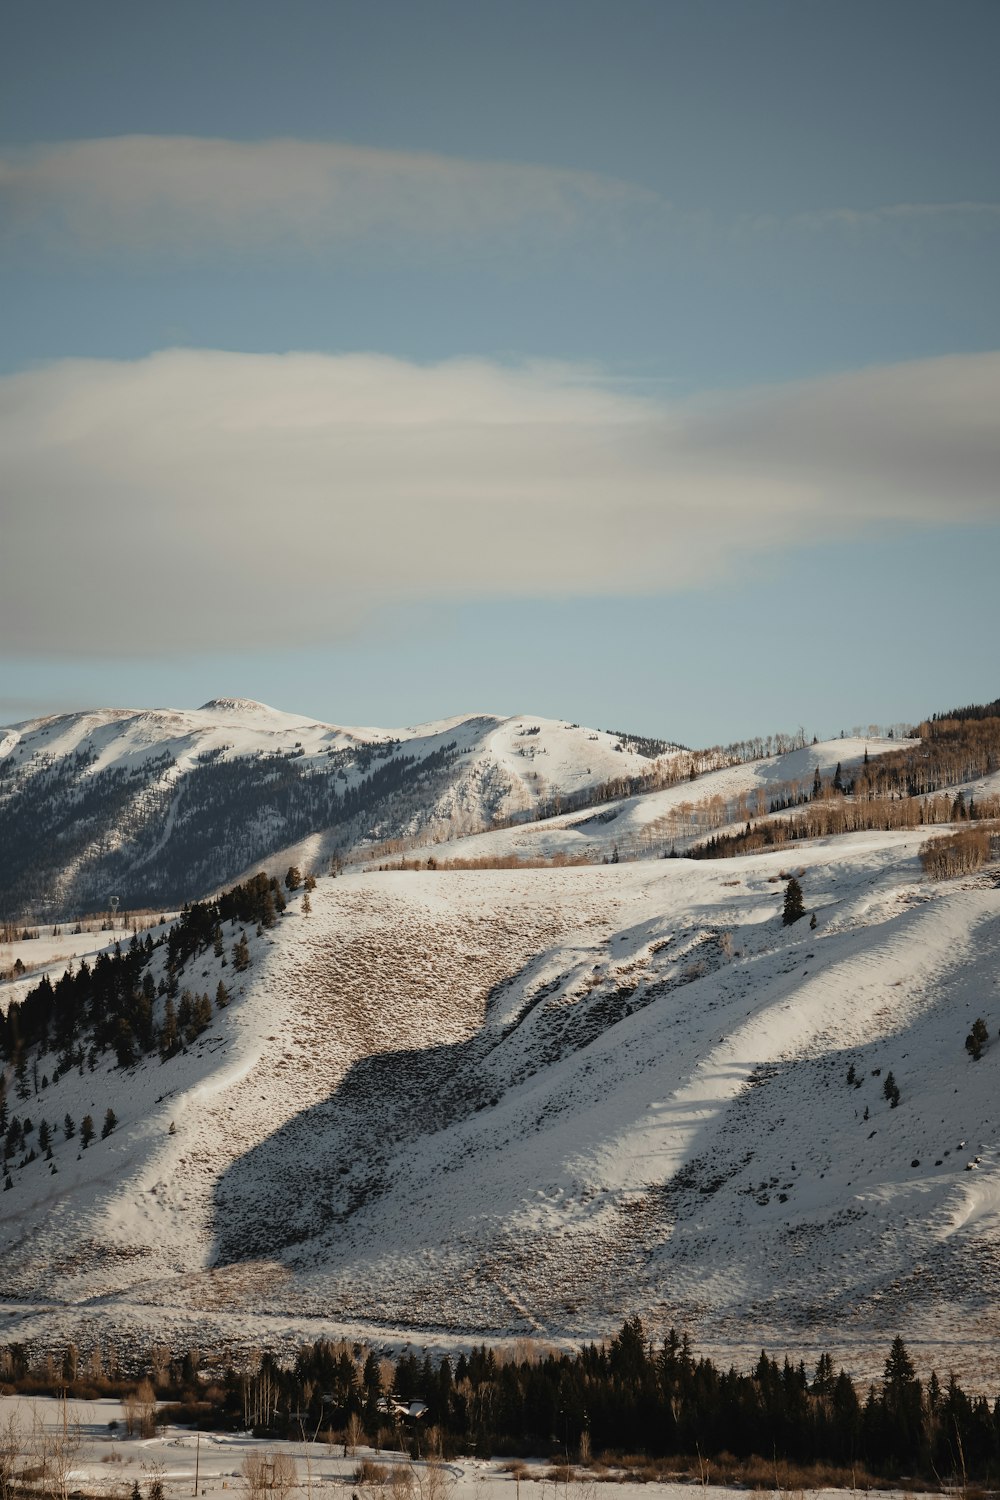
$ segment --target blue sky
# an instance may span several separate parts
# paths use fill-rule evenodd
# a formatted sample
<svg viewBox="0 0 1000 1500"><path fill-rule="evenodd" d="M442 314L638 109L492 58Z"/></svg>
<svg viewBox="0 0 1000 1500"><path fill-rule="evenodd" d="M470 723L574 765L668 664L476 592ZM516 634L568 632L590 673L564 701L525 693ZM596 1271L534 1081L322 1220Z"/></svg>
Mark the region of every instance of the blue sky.
<svg viewBox="0 0 1000 1500"><path fill-rule="evenodd" d="M992 593L1000 556L998 462L1000 203L995 5L536 1L532 4L213 3L146 7L98 3L22 6L8 18L0 69L0 466L0 721L99 703L188 703L235 692L339 722L401 723L468 708L532 711L705 742L804 724L821 733L872 720L889 722L998 692Z"/></svg>

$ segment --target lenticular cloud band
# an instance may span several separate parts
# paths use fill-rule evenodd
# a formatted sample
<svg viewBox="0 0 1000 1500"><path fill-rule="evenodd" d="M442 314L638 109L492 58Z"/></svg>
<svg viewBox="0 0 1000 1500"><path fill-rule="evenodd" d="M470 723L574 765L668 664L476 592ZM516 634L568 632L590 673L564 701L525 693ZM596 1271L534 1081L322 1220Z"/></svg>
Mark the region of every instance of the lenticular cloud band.
<svg viewBox="0 0 1000 1500"><path fill-rule="evenodd" d="M1000 442L994 417L1000 395L1000 355L937 359L679 404L641 397L588 368L464 360L427 367L376 355L254 355L177 349L134 361L67 361L0 380L0 442L5 500L0 630L10 652L142 651L339 638L387 601L645 593L691 588L714 581L762 550L860 534L870 527L997 521Z"/></svg>

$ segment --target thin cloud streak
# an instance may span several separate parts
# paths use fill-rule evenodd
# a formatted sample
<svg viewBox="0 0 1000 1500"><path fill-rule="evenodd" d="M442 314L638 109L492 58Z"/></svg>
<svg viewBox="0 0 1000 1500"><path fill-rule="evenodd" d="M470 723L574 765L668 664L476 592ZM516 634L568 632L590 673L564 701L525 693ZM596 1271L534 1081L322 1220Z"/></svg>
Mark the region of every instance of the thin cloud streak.
<svg viewBox="0 0 1000 1500"><path fill-rule="evenodd" d="M276 249L316 253L344 244L403 236L438 244L517 232L539 238L563 235L654 203L656 197L639 187L594 173L292 139L250 142L194 137L127 136L34 146L0 154L0 218L7 247L39 244L62 252L160 254L196 257L224 250Z"/></svg>
<svg viewBox="0 0 1000 1500"><path fill-rule="evenodd" d="M421 366L377 355L251 355L175 349L132 362L68 361L0 380L0 483L5 500L0 569L0 640L7 655L159 654L345 640L386 606L476 599L653 594L717 585L758 558L794 547L928 525L1000 522L999 354L933 359L728 396L672 403L636 395L589 369L554 364L509 368L482 359Z"/></svg>
<svg viewBox="0 0 1000 1500"><path fill-rule="evenodd" d="M797 235L847 235L858 241L907 234L991 234L1000 226L1000 202L902 203L862 208L844 206L783 215L764 212L723 217L703 210L687 211L640 184L590 172L295 139L244 142L217 138L133 135L0 149L0 248L6 255L43 252L63 257L122 256L139 261L199 261L236 253L311 256L376 247L382 256L408 255L421 245L436 256L449 247L556 245L583 234L605 236L609 243L742 246L758 241Z"/></svg>

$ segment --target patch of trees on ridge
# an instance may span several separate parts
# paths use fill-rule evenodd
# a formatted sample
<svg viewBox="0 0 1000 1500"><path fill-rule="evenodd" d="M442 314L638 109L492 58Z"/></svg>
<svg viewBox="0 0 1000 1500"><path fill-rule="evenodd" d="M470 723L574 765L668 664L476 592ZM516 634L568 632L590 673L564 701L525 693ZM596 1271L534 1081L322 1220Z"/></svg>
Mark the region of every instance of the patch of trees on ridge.
<svg viewBox="0 0 1000 1500"><path fill-rule="evenodd" d="M645 758L654 759L660 756L688 749L672 741L615 730L604 731L618 740L618 748L625 748Z"/></svg>
<svg viewBox="0 0 1000 1500"><path fill-rule="evenodd" d="M817 768L811 792L769 803L770 814L796 804L806 808L792 817L748 823L742 832L717 835L688 852L695 858L725 857L780 847L790 842L857 831L885 830L955 822L982 823L1000 818L1000 796L950 796L945 789L1000 771L1000 717L966 710L967 718L932 719L920 725L920 743L871 759L867 756L852 778L843 777L839 765L833 777L823 779ZM944 873L957 873L979 867L990 854L990 834L982 830L977 836L957 836L952 847L929 854L930 846L924 846L925 868L941 866Z"/></svg>
<svg viewBox="0 0 1000 1500"><path fill-rule="evenodd" d="M18 1097L27 1098L50 1082L36 1079L38 1059L51 1051L58 1055L51 1082L74 1067L95 1066L99 1056L113 1050L117 1067L130 1067L143 1055L158 1051L164 1060L195 1039L211 1020L212 1006L208 996L184 991L175 1007L180 977L188 962L212 947L216 957L224 957L222 925L270 928L287 905L279 881L261 872L214 899L185 906L178 919L156 943L148 933L143 941L135 934L125 949L118 942L111 953L101 953L91 966L85 960L75 970L70 966L53 986L47 974L19 1001L12 1001L5 1015L0 1015L0 1059L13 1063ZM231 950L236 972L250 964L245 932ZM156 948L166 949L164 972L157 985L149 968ZM220 1009L228 1003L229 993L221 980L214 999ZM27 1075L32 1051L37 1054L31 1078ZM157 1020L159 998L165 1001Z"/></svg>
<svg viewBox="0 0 1000 1500"><path fill-rule="evenodd" d="M980 720L990 718L1000 718L1000 697L987 704L981 705L972 705L957 709L953 709L933 716L933 721L944 720Z"/></svg>

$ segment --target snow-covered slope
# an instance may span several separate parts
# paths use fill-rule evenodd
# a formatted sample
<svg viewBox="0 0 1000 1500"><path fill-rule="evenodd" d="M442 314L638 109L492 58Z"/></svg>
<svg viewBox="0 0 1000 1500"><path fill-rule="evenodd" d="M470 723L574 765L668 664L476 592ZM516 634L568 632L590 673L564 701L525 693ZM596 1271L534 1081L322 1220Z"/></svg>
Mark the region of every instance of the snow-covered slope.
<svg viewBox="0 0 1000 1500"><path fill-rule="evenodd" d="M319 866L360 841L478 831L500 818L528 817L609 780L647 773L652 761L617 736L537 717L465 716L402 730L350 729L280 712L249 700L223 698L195 710L103 710L29 721L4 732L0 745L0 915L45 920L104 907L112 894L119 895L123 909L162 907L203 895L271 857L298 852Z"/></svg>
<svg viewBox="0 0 1000 1500"><path fill-rule="evenodd" d="M642 858L683 851L706 834L766 813L771 802L784 796L793 801L811 788L816 772L828 781L839 767L848 778L863 762L917 743L909 740L881 738L866 740L846 737L815 743L774 756L709 771L658 790L604 802L598 806L469 836L455 836L406 851L410 860L431 854L439 863L521 861L561 859L571 862L594 862L614 858ZM991 789L989 778L969 786L976 795Z"/></svg>
<svg viewBox="0 0 1000 1500"><path fill-rule="evenodd" d="M1000 1151L995 1104L1000 1063L1000 892L995 871L945 886L922 881L912 834L859 835L795 849L795 867L817 925L782 926L783 867L777 854L709 862L678 860L558 869L361 873L319 881L308 916L297 899L275 928L256 937L241 991L186 1054L130 1070L73 1071L13 1107L52 1120L115 1108L119 1128L84 1152L58 1135L53 1172L40 1159L15 1172L0 1205L8 1337L92 1336L99 1325L147 1337L295 1341L338 1326L426 1340L530 1332L575 1337L613 1328L629 1313L688 1327L702 1344L869 1348L899 1330L914 1344L949 1345L939 1364L977 1371L1000 1333L994 1298L1000 1224ZM180 981L211 993L223 971L209 949ZM992 1042L979 1063L963 1045L976 1015L986 1018ZM882 1093L889 1070L901 1089L898 1109Z"/></svg>

